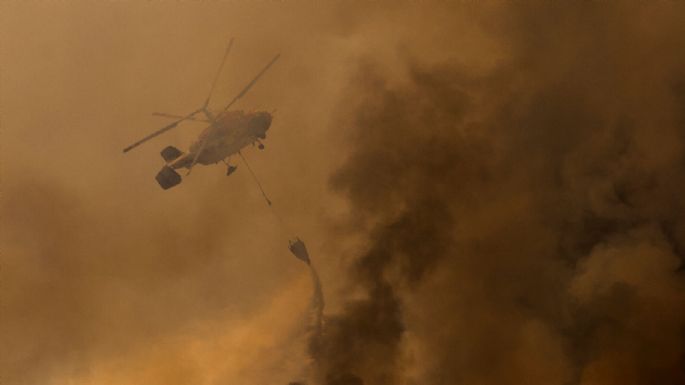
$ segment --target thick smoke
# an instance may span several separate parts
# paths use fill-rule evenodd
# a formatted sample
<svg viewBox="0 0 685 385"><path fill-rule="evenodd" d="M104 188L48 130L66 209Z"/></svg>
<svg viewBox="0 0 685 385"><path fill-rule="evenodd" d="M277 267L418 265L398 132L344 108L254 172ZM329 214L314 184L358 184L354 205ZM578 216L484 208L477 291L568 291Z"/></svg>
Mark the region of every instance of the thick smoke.
<svg viewBox="0 0 685 385"><path fill-rule="evenodd" d="M682 273L685 245L685 122L684 73L685 21L681 7L585 3L569 6L556 4L505 7L499 24L489 26L510 54L490 72L476 74L450 61L431 65L408 56L405 79L392 79L381 63L361 65L349 93L353 109L341 111L353 150L331 184L352 203L353 227L368 230L368 246L350 268L351 291L355 293L340 314L328 318L320 355L319 380L328 384L390 384L413 383L448 384L685 384L685 278Z"/></svg>
<svg viewBox="0 0 685 385"><path fill-rule="evenodd" d="M455 1L357 2L87 2L0 2L0 116L2 192L0 294L1 373L3 384L284 384L293 379L329 385L422 384L683 384L684 267L685 11L681 2L459 2ZM186 113L203 101L227 39L236 36L236 46L214 99L218 109L277 51L283 58L236 108L278 110L263 152L245 150L270 196L312 248L326 293L326 324L312 323L309 348L303 338L301 317L311 289L301 266L284 248L285 241L245 169L226 179L220 166L199 168L174 191L160 191L153 178L162 163L158 151L171 143L185 149L202 127L190 123L123 157L120 149L163 123L149 112ZM315 380L300 375L308 350L314 358ZM346 212L351 205L350 222L329 224ZM333 193L325 185L332 172ZM350 261L347 277L339 272Z"/></svg>

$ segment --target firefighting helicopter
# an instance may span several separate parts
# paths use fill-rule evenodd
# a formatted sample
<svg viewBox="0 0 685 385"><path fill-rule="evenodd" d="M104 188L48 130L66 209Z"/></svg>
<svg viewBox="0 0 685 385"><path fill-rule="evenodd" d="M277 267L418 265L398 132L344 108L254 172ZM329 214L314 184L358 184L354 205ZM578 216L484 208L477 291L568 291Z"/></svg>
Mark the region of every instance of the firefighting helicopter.
<svg viewBox="0 0 685 385"><path fill-rule="evenodd" d="M161 151L161 155L166 163L156 177L157 182L165 190L178 185L181 181L181 175L174 170L185 168L188 176L195 164L208 165L223 162L227 165L227 175L231 174L236 170L237 166L232 165L226 160L236 153L242 157L240 150L249 145L257 143L260 150L265 148L261 140L266 139L266 132L270 127L272 119L272 114L265 111L246 112L241 110L228 111L230 107L246 94L270 67L279 59L280 54L275 55L267 65L219 112L211 112L208 108L214 89L233 44L233 38L228 43L221 63L212 83L208 96L202 106L194 111L184 116L162 113L156 113L152 115L178 119L123 149L125 153L147 141L175 127L180 123L186 121L197 121L209 123L185 153L173 146L168 146ZM195 116L202 112L205 118Z"/></svg>

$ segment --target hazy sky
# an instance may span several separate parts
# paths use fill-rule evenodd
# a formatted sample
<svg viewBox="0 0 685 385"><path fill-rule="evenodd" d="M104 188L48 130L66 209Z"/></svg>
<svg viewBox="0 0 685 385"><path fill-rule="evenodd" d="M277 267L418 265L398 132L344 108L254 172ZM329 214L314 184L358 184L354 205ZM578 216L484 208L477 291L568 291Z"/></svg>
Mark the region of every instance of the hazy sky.
<svg viewBox="0 0 685 385"><path fill-rule="evenodd" d="M682 269L685 241L685 9L679 2L586 2L569 5L546 2L403 1L236 1L45 1L0 3L0 155L2 215L0 281L3 384L284 384L297 380L330 385L370 384L684 384L685 277ZM228 178L224 166L196 167L180 186L164 192L153 179L164 163L158 152L169 144L185 149L204 126L190 122L123 155L124 147L169 121L151 112L189 113L203 103L227 41L236 40L211 105L219 110L278 51L283 57L234 108L276 110L263 150L245 150L284 225L270 211L243 165ZM326 297L326 324L316 342L307 331L312 287L306 267L286 250L288 237L304 238L319 272Z"/></svg>

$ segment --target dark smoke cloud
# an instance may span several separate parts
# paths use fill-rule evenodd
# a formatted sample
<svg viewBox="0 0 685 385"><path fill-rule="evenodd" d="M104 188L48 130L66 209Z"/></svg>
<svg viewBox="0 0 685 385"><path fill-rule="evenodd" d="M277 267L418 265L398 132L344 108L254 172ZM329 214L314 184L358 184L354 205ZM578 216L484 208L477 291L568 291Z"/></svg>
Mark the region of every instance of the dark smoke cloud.
<svg viewBox="0 0 685 385"><path fill-rule="evenodd" d="M685 21L680 4L592 3L519 3L503 6L486 23L510 55L486 74L475 74L452 62L427 63L404 53L407 77L397 82L380 63L362 64L350 90L350 101L363 97L351 110L341 110L353 149L331 185L351 201L354 227L368 230L368 246L349 269L351 291L362 293L349 301L340 314L328 318L321 353L320 380L332 384L389 384L412 383L451 384L679 384L685 382L685 315L685 278L682 273L685 245L685 160L683 82Z"/></svg>
<svg viewBox="0 0 685 385"><path fill-rule="evenodd" d="M395 2L210 2L72 2L0 2L0 56L2 249L0 326L2 382L9 384L282 384L299 379L310 348L317 373L309 384L683 384L683 254L685 250L683 155L685 116L685 10L679 2ZM221 168L200 168L171 194L159 190L153 179L161 164L158 151L168 144L187 145L201 128L190 124L122 158L121 148L161 123L150 111L182 113L203 100L227 37L236 36L236 48L216 94L217 106L234 95L273 52L283 52L282 60L241 103L240 108L278 108L264 153L246 153L281 214L312 249L326 294L328 321L309 347L299 315L306 310L310 285L300 263L287 253L287 242L245 171L225 179ZM347 209L351 205L351 223L325 227ZM347 282L338 269L352 254ZM324 185L331 173L337 198Z"/></svg>

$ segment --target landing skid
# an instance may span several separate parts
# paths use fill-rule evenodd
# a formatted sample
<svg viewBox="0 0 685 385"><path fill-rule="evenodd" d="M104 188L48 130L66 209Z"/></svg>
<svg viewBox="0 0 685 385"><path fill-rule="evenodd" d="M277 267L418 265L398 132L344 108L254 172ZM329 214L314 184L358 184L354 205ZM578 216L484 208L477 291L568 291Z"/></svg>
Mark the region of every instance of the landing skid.
<svg viewBox="0 0 685 385"><path fill-rule="evenodd" d="M232 173L236 171L237 167L237 166L230 165L226 160L222 160L224 164L226 164L227 165L227 169L226 176L228 176L232 174Z"/></svg>

